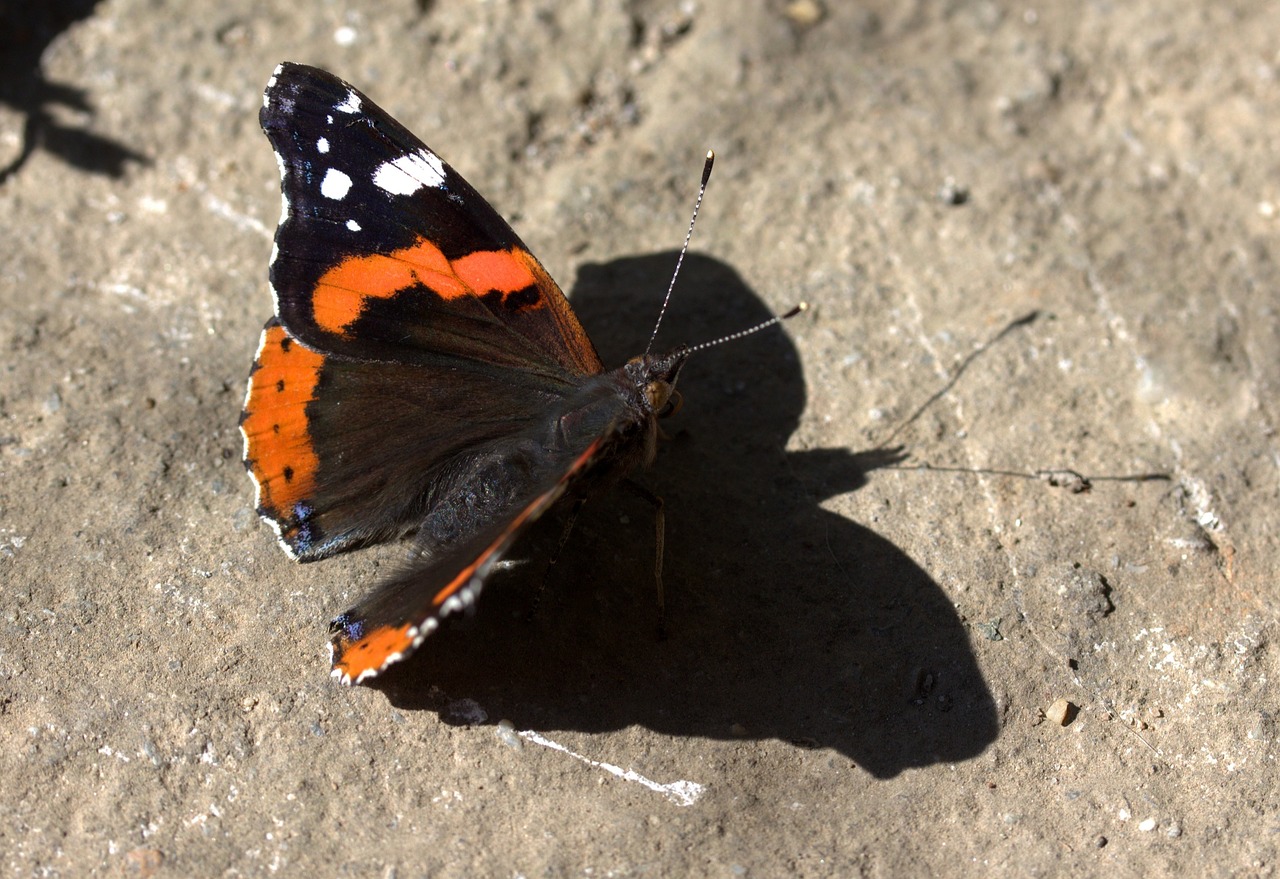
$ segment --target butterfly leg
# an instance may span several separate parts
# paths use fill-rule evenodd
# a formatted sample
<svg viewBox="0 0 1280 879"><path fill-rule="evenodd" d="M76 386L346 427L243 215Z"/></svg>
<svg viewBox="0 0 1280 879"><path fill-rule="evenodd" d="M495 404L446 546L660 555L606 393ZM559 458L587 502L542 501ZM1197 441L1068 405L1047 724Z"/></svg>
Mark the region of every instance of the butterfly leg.
<svg viewBox="0 0 1280 879"><path fill-rule="evenodd" d="M560 538L547 563L542 579L527 616L531 620L535 618L546 590L552 571L569 539L586 499L578 497L571 505L567 514Z"/></svg>
<svg viewBox="0 0 1280 879"><path fill-rule="evenodd" d="M665 521L664 502L662 498L630 479L625 479L622 484L634 494L652 505L654 509L655 531L655 553L654 574L657 593L657 610L658 614L657 635L659 641L666 640L665 611L665 595L663 579L663 566L665 542Z"/></svg>

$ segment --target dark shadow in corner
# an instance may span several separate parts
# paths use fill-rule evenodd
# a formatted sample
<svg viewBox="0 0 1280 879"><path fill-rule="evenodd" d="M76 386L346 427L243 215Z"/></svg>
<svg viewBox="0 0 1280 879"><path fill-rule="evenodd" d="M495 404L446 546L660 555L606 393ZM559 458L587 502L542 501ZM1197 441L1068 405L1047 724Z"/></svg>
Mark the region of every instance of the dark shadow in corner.
<svg viewBox="0 0 1280 879"><path fill-rule="evenodd" d="M113 140L80 128L62 124L54 118L55 108L91 115L92 109L84 90L46 80L41 67L42 56L54 38L73 24L90 16L98 0L51 0L44 2L17 1L0 4L0 103L13 108L25 116L20 151L16 157L0 167L0 185L19 170L38 148L43 148L74 167L115 177L122 176L127 161L148 162L144 156Z"/></svg>
<svg viewBox="0 0 1280 879"><path fill-rule="evenodd" d="M901 459L892 449L857 454L842 450L784 451L806 403L798 356L786 332L774 329L695 355L682 372L683 411L664 424L673 437L661 448L655 469L637 478L667 502L667 641L657 641L652 586L653 512L646 504L621 490L587 504L532 623L524 620L560 524L544 522L511 557L531 559L488 585L476 613L432 636L412 659L374 682L398 708L437 710L448 723L462 698L476 699L493 721L506 717L520 729L601 731L637 724L674 736L772 738L840 751L876 777L890 777L908 768L973 758L995 739L998 729L994 700L981 676L964 628L942 589L898 548L861 525L821 509L819 501L864 485L866 472ZM664 253L584 267L571 299L608 365L642 350L676 257ZM768 317L763 305L730 267L706 257L689 255L657 348L718 337ZM799 316L788 329L802 334L806 317Z"/></svg>

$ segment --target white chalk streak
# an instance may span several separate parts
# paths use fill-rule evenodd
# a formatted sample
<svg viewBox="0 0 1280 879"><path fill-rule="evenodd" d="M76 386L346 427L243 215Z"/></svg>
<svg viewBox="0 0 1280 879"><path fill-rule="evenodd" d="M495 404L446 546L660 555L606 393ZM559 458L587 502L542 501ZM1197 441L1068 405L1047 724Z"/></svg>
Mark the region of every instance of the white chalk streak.
<svg viewBox="0 0 1280 879"><path fill-rule="evenodd" d="M607 763L593 760L570 750L564 746L546 738L531 729L517 733L523 738L534 743L565 754L588 765L605 771L627 781L638 783L647 788L663 795L679 806L692 806L706 790L705 786L694 782L682 780L666 784L655 782L631 770L625 770L620 767Z"/></svg>

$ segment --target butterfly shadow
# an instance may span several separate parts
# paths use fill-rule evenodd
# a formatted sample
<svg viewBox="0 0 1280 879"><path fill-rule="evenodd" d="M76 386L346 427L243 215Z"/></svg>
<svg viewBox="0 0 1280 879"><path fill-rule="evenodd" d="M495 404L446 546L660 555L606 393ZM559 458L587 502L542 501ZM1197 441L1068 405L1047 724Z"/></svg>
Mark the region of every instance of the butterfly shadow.
<svg viewBox="0 0 1280 879"><path fill-rule="evenodd" d="M118 178L123 176L127 162L150 163L144 155L108 137L92 132L82 125L65 123L59 119L71 116L92 117L93 109L88 97L82 89L48 80L42 70L42 56L54 39L78 22L91 16L99 0L49 0L41 3L19 2L0 4L0 105L8 106L22 114L24 120L20 147L16 156L0 161L0 185L16 174L40 147L74 167Z"/></svg>
<svg viewBox="0 0 1280 879"><path fill-rule="evenodd" d="M636 479L665 500L667 639L658 639L653 581L653 508L622 490L588 502L530 620L547 561L560 535L560 523L551 515L511 555L519 562L489 583L475 613L447 625L409 660L373 682L400 709L437 711L447 723L474 720L470 699L482 706L491 720L510 719L518 729L604 731L639 725L664 734L722 739L780 739L804 747L833 748L876 777L891 777L908 768L973 758L995 739L998 727L995 702L978 669L965 629L939 585L898 548L869 529L820 507L824 499L862 487L868 472L900 460L895 451L784 450L805 406L805 388L797 354L786 332L775 329L696 354L681 373L684 410L663 424L668 434L654 468ZM609 367L643 348L676 254L660 253L583 267L570 299ZM696 342L717 337L769 317L763 305L730 266L693 253L687 257L660 339ZM790 328L804 333L803 315Z"/></svg>

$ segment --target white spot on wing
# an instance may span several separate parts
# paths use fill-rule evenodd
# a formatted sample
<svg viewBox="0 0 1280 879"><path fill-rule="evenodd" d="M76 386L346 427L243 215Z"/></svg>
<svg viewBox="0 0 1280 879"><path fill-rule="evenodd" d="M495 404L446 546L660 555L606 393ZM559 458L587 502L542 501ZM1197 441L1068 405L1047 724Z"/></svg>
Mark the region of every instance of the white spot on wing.
<svg viewBox="0 0 1280 879"><path fill-rule="evenodd" d="M287 175L288 171L284 156L278 152L274 153L277 162L281 180L284 181ZM281 213L278 224L283 225L289 214L290 205L287 195L282 192L282 206Z"/></svg>
<svg viewBox="0 0 1280 879"><path fill-rule="evenodd" d="M354 219L348 219L345 224L347 229L352 232L359 232L362 228L360 224Z"/></svg>
<svg viewBox="0 0 1280 879"><path fill-rule="evenodd" d="M376 170L373 177L374 184L384 191L394 195L410 195L424 187L443 188L445 175L443 162L439 157L427 150L419 150L382 164Z"/></svg>
<svg viewBox="0 0 1280 879"><path fill-rule="evenodd" d="M480 592L482 581L480 576L473 575L468 584L446 599L440 607L440 615L445 616L463 610L474 603Z"/></svg>
<svg viewBox="0 0 1280 879"><path fill-rule="evenodd" d="M351 114L354 114L360 111L362 102L359 95L352 90L348 92L346 99L341 103L334 107L334 111Z"/></svg>
<svg viewBox="0 0 1280 879"><path fill-rule="evenodd" d="M327 138L321 136L316 143L316 148L319 153L326 154L329 152L330 146Z"/></svg>
<svg viewBox="0 0 1280 879"><path fill-rule="evenodd" d="M320 191L323 196L332 200L341 200L346 196L352 185L352 180L346 173L330 167L326 172L320 186Z"/></svg>

